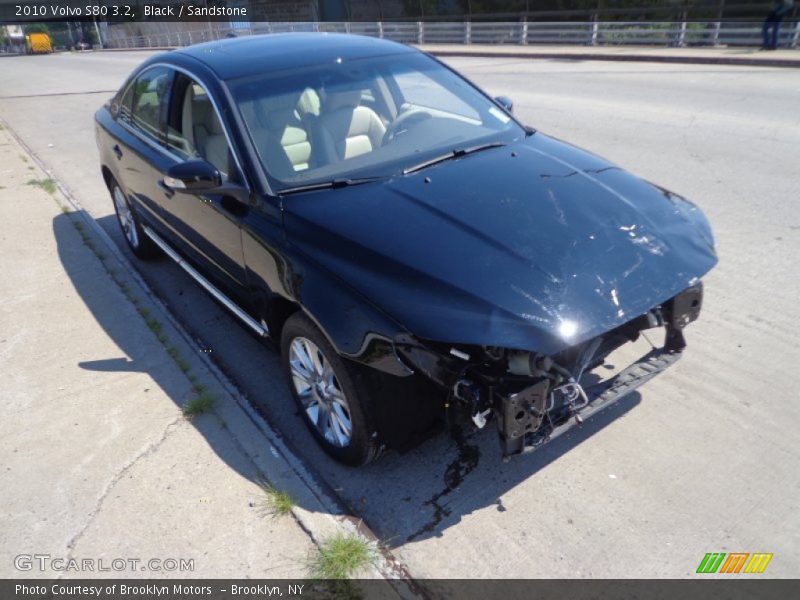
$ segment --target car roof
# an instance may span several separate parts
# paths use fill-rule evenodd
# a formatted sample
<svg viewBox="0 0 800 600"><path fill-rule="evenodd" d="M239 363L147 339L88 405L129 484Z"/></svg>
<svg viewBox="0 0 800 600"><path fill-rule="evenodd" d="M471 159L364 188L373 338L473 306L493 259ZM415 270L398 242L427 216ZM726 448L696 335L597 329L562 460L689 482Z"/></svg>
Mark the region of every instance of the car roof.
<svg viewBox="0 0 800 600"><path fill-rule="evenodd" d="M203 43L179 49L176 53L190 56L207 65L222 79L231 79L275 71L298 68L340 60L351 60L391 54L418 52L409 46L377 38L356 35L327 33L284 33L248 36Z"/></svg>

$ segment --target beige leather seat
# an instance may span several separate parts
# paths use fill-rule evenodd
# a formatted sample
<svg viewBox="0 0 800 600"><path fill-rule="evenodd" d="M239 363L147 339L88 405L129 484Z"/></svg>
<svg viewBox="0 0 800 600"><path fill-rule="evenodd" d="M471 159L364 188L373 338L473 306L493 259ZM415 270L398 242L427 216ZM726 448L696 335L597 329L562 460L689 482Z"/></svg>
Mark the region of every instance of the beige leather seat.
<svg viewBox="0 0 800 600"><path fill-rule="evenodd" d="M309 169L312 149L308 133L297 111L298 98L296 94L272 97L263 106L263 121L266 129L275 141L276 139L295 171Z"/></svg>
<svg viewBox="0 0 800 600"><path fill-rule="evenodd" d="M226 176L229 172L229 149L222 125L219 120L209 98L206 94L194 96L192 104L192 126L191 130L194 140L194 145L199 156L203 158L212 164Z"/></svg>
<svg viewBox="0 0 800 600"><path fill-rule="evenodd" d="M378 115L370 107L360 106L361 90L328 92L319 120L320 140L323 154L329 163L347 159L368 153L380 146L386 129Z"/></svg>
<svg viewBox="0 0 800 600"><path fill-rule="evenodd" d="M304 122L300 115L301 105L304 109L314 104L307 91L300 98L296 93L279 96L275 96L241 105L242 112L250 128L255 143L270 172L280 178L290 177L294 172L306 170L311 166L312 156L312 142Z"/></svg>

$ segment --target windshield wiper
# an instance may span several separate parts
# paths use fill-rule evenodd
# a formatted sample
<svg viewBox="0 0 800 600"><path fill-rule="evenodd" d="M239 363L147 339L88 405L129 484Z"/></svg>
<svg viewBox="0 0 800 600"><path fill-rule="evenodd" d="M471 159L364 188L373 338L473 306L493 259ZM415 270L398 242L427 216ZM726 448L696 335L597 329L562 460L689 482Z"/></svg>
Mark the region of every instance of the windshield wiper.
<svg viewBox="0 0 800 600"><path fill-rule="evenodd" d="M486 144L478 145L473 147L460 149L455 149L447 153L420 163L416 165L404 169L403 174L410 174L442 162L484 150L499 147L507 145L502 142L491 142Z"/></svg>
<svg viewBox="0 0 800 600"><path fill-rule="evenodd" d="M279 195L288 195L302 192L326 189L332 189L362 184L376 181L388 178L384 176L376 176L374 177L352 178L341 178L320 182L290 187L280 189L275 192Z"/></svg>

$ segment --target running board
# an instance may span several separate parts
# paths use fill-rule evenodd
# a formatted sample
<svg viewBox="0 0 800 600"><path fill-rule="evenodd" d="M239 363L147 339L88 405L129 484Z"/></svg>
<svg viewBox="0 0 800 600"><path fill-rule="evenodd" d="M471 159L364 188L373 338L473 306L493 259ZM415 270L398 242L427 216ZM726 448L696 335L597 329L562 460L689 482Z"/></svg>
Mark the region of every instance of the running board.
<svg viewBox="0 0 800 600"><path fill-rule="evenodd" d="M143 229L146 235L188 274L217 300L261 337L269 337L269 331L265 324L256 321L240 307L221 291L204 277L184 259L179 255L159 236L149 227L143 224Z"/></svg>

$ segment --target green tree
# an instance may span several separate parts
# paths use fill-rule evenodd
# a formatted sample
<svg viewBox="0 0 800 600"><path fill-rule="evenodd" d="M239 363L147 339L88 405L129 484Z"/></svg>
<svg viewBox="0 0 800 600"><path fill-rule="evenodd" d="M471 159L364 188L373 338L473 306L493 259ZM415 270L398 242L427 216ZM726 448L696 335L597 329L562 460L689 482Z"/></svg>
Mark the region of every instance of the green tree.
<svg viewBox="0 0 800 600"><path fill-rule="evenodd" d="M31 23L24 26L24 30L25 34L40 33L50 34L49 29L47 25L43 23Z"/></svg>

